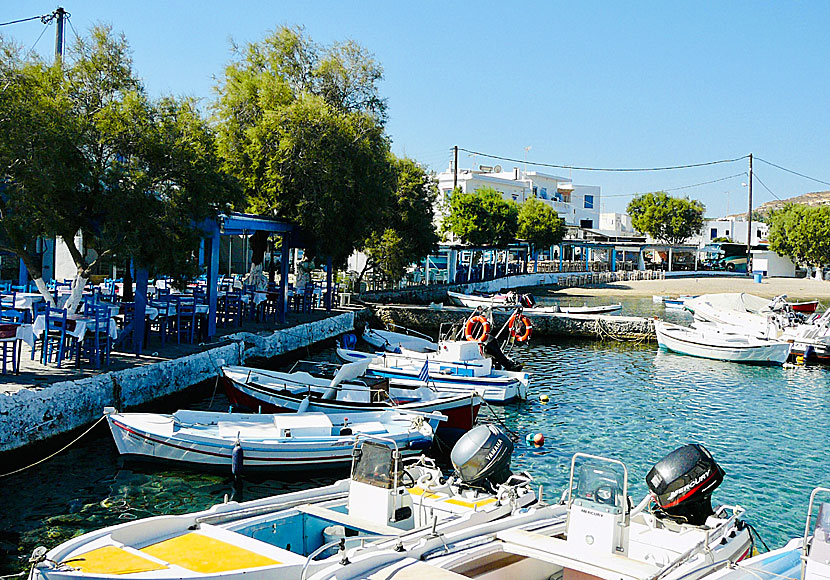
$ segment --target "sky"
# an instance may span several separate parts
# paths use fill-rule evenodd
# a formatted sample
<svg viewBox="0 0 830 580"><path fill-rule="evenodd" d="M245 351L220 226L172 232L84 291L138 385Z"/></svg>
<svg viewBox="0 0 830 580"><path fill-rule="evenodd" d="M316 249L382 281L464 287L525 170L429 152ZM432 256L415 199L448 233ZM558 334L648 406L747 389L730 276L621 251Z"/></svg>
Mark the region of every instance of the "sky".
<svg viewBox="0 0 830 580"><path fill-rule="evenodd" d="M135 68L151 95L177 94L200 98L207 109L230 54L231 41L241 44L259 40L280 25L302 25L312 40L325 45L351 38L373 53L385 70L380 92L388 101L388 130L395 154L409 156L439 172L448 168L453 146L515 161L459 153L460 168L483 164L526 168L573 179L575 183L602 186L602 211L624 211L633 194L661 189L703 201L710 217L747 211L747 160L672 171L640 172L599 172L545 167L540 164L601 168L650 168L694 164L755 155L754 205L830 187L780 170L766 161L830 184L830 34L830 2L633 2L490 2L302 1L66 0L62 5L71 15L67 43L100 21L125 34L132 48ZM56 28L34 21L0 27L0 33L51 59ZM0 23L50 12L57 8L53 0L2 1Z"/></svg>

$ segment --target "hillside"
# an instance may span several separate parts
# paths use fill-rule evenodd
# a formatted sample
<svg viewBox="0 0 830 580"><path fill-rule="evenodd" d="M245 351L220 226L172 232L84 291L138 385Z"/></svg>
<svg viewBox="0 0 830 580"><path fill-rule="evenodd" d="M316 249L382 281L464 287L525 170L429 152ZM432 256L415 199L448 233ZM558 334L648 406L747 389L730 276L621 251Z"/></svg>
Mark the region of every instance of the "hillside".
<svg viewBox="0 0 830 580"><path fill-rule="evenodd" d="M766 202L757 207L758 212L764 214L768 213L774 210L782 208L784 205L793 203L811 206L830 205L830 191L823 191L804 194L785 199L781 201L777 200Z"/></svg>

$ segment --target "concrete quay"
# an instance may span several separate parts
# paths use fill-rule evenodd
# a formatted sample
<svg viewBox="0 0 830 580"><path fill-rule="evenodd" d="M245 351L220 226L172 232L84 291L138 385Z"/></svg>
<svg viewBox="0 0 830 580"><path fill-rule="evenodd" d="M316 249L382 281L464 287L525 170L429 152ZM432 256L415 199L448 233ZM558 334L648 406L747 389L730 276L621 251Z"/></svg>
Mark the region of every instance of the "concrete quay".
<svg viewBox="0 0 830 580"><path fill-rule="evenodd" d="M656 339L653 322L648 318L640 317L605 315L571 314L560 313L556 314L535 315L530 311L525 311L533 326L533 337L575 337L605 340L637 340L648 341ZM376 318L385 324L425 330L435 333L443 325L459 323L468 317L472 309L460 307L445 306L439 309L431 307L406 305L371 305L372 310ZM493 315L496 332L506 323L511 312L495 310Z"/></svg>
<svg viewBox="0 0 830 580"><path fill-rule="evenodd" d="M350 311L266 333L237 332L223 336L215 346L208 345L200 352L147 364L140 364L108 372L41 385L23 385L0 393L0 452L8 452L64 434L92 423L101 417L105 405L124 410L173 394L219 375L221 365L239 365L252 358L266 359L289 353L353 330L356 321L369 316L369 311Z"/></svg>

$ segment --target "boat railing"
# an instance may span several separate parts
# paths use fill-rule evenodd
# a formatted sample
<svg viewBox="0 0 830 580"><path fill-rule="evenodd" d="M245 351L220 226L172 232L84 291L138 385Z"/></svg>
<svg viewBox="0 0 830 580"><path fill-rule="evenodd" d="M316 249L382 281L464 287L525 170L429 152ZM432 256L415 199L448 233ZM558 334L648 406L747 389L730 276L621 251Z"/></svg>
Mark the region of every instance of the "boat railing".
<svg viewBox="0 0 830 580"><path fill-rule="evenodd" d="M319 555L327 550L337 546L341 555L341 559L340 563L344 565L348 563L346 556L346 549L345 542L346 538L341 538L322 545L308 555L301 571L301 575L300 580L305 580L308 568L313 560ZM372 534L370 535L362 535L355 538L361 540L361 548L365 547L365 540L370 539L395 538L401 536L388 534Z"/></svg>
<svg viewBox="0 0 830 580"><path fill-rule="evenodd" d="M720 509L729 509L733 513L714 530L706 529L704 539L699 542L685 552L681 554L674 560L645 580L657 580L664 577L697 555L701 551L708 550L710 545L721 541L725 535L728 528L741 516L745 513L745 509L740 506L724 506Z"/></svg>
<svg viewBox="0 0 830 580"><path fill-rule="evenodd" d="M394 323L390 323L386 325L388 331L397 332L402 329L406 335L416 336L430 341L434 340L430 336L426 334L413 329L408 328L403 326L399 326Z"/></svg>
<svg viewBox="0 0 830 580"><path fill-rule="evenodd" d="M330 494L317 498L304 498L290 501L244 508L215 514L211 514L198 517L194 520L195 524L201 524L216 525L230 522L241 519L262 515L311 503L318 503L323 501L327 501L344 499L348 497L348 492L340 492Z"/></svg>
<svg viewBox="0 0 830 580"><path fill-rule="evenodd" d="M809 545L808 541L813 508L816 496L820 493L830 493L830 488L822 487L815 487L810 495L804 535L803 537L801 558L802 562L802 566L801 579L804 580L805 575L804 572L805 570L803 564L806 560L809 549Z"/></svg>

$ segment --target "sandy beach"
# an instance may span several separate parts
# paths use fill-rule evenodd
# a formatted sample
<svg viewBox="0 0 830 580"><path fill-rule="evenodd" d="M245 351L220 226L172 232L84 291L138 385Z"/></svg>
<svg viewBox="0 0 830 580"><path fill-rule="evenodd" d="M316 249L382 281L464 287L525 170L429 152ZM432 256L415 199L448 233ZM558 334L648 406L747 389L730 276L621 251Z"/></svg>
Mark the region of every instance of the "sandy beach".
<svg viewBox="0 0 830 580"><path fill-rule="evenodd" d="M534 293L540 296L628 296L635 297L659 295L676 297L682 295L697 295L709 293L742 292L768 298L785 294L791 299L813 299L826 300L830 299L830 281L818 281L813 279L795 278L765 278L759 285L752 278L740 276L701 276L669 278L662 280L650 280L619 282L588 287L554 289L556 288L537 289Z"/></svg>

